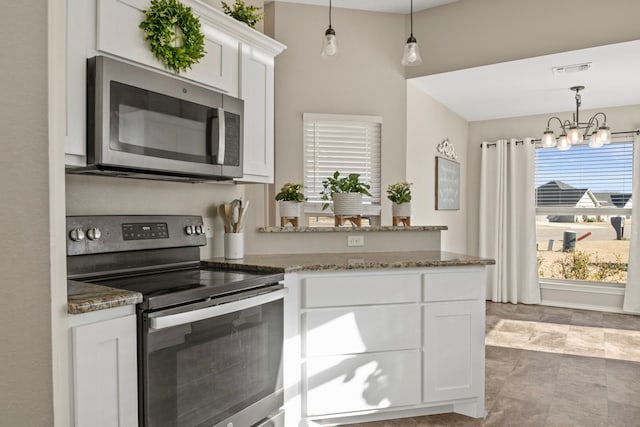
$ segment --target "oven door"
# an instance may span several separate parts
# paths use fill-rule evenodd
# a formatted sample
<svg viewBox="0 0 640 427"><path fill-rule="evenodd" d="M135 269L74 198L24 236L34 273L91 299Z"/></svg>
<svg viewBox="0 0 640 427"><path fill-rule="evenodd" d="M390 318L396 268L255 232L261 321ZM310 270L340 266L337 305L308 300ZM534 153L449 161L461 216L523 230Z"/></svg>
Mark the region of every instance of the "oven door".
<svg viewBox="0 0 640 427"><path fill-rule="evenodd" d="M260 294L240 299L204 302L152 313L142 313L140 358L141 380L141 426L153 427L168 426L176 427L213 426L252 426L277 413L283 404L282 377L283 323L283 299L288 290L278 283Z"/></svg>

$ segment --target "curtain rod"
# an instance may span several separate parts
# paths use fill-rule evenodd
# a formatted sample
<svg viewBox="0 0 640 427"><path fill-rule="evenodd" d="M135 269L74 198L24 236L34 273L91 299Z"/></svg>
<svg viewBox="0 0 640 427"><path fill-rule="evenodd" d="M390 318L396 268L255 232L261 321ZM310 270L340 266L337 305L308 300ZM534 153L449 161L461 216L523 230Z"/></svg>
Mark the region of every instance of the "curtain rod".
<svg viewBox="0 0 640 427"><path fill-rule="evenodd" d="M640 135L640 130L636 130L632 131L628 131L610 132L613 136L629 134L634 135ZM541 139L533 139L530 141L533 145L534 144L541 142ZM515 143L516 145L525 143L524 142L524 140L516 140ZM494 143L487 143L486 146L489 147L495 146L498 144ZM481 143L480 146L482 148L483 143ZM511 142L507 142L508 145Z"/></svg>

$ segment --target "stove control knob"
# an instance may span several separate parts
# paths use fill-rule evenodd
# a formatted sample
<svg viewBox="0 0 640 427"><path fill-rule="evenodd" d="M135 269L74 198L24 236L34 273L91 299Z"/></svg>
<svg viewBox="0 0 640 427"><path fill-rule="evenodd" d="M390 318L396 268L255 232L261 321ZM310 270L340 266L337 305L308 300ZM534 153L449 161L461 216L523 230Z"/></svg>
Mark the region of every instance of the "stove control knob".
<svg viewBox="0 0 640 427"><path fill-rule="evenodd" d="M203 229L202 225L196 225L195 228L195 234L198 235L202 235L203 233Z"/></svg>
<svg viewBox="0 0 640 427"><path fill-rule="evenodd" d="M189 225L185 227L185 231L187 235L191 235L194 234L194 230L193 226Z"/></svg>
<svg viewBox="0 0 640 427"><path fill-rule="evenodd" d="M84 232L81 228L77 228L70 231L69 236L71 240L76 242L84 240L85 236Z"/></svg>
<svg viewBox="0 0 640 427"><path fill-rule="evenodd" d="M88 239L91 240L96 240L100 239L101 235L101 232L99 228L95 227L88 229L86 233Z"/></svg>

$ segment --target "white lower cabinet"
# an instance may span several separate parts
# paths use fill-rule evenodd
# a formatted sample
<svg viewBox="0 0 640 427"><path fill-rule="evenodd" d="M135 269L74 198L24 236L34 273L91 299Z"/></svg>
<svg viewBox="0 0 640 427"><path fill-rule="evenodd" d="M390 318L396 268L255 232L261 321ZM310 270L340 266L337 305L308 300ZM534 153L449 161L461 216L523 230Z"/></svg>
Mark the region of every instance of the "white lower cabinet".
<svg viewBox="0 0 640 427"><path fill-rule="evenodd" d="M418 404L420 400L420 352L416 350L323 357L307 359L305 364L306 400L306 416L312 416L388 408Z"/></svg>
<svg viewBox="0 0 640 427"><path fill-rule="evenodd" d="M456 412L475 417L484 417L484 347L486 270L484 266L462 266L395 270L370 270L298 273L284 277L293 293L285 304L287 319L285 326L285 387L288 391L287 426L312 426L330 423L353 423L442 412Z"/></svg>
<svg viewBox="0 0 640 427"><path fill-rule="evenodd" d="M484 394L484 301L458 301L426 304L424 308L424 401L429 402L472 397Z"/></svg>
<svg viewBox="0 0 640 427"><path fill-rule="evenodd" d="M108 309L104 313L96 312L79 315L70 316L71 332L74 418L74 427L138 427L136 319L135 314L120 315L122 311L115 309ZM114 311L116 318L108 318L110 311ZM96 319L96 313L101 315Z"/></svg>

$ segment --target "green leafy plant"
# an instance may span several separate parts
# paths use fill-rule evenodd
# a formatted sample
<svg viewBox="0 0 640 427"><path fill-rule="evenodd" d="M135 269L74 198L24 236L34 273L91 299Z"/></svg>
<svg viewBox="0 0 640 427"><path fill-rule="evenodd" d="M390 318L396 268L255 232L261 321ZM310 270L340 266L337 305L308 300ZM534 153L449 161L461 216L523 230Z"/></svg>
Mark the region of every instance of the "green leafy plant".
<svg viewBox="0 0 640 427"><path fill-rule="evenodd" d="M280 190L280 191L275 197L275 201L283 201L302 202L306 200L302 190L304 188L302 184L290 183L285 183Z"/></svg>
<svg viewBox="0 0 640 427"><path fill-rule="evenodd" d="M322 209L324 210L329 207L328 201L332 200L335 193L360 193L371 196L370 190L370 184L361 182L359 180L360 174L352 173L345 177L340 177L339 171L335 171L333 175L322 181L323 189L320 194L322 199L328 202L323 204Z"/></svg>
<svg viewBox="0 0 640 427"><path fill-rule="evenodd" d="M623 276L627 269L627 264L622 261L619 255L615 255L615 262L603 262L596 254L594 259L591 254L583 251L568 252L562 258L554 262L560 278L571 280L591 280L605 282L614 282L623 280ZM557 277L554 271L549 277ZM543 266L539 258L539 267ZM546 277L541 271L540 277Z"/></svg>
<svg viewBox="0 0 640 427"><path fill-rule="evenodd" d="M150 8L145 11L145 19L138 25L145 32L145 39L149 42L151 50L155 57L163 63L165 67L177 74L181 71L185 71L202 58L206 52L204 48L204 36L202 32L199 19L193 15L191 8L184 5L176 0L151 0Z"/></svg>
<svg viewBox="0 0 640 427"><path fill-rule="evenodd" d="M252 28L255 28L255 24L261 20L263 14L259 11L263 8L251 5L246 5L243 0L236 0L231 8L225 1L221 2L224 13L239 21L244 22Z"/></svg>
<svg viewBox="0 0 640 427"><path fill-rule="evenodd" d="M391 201L398 204L407 203L411 201L411 185L413 184L405 181L389 185L387 188L387 198Z"/></svg>

